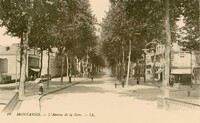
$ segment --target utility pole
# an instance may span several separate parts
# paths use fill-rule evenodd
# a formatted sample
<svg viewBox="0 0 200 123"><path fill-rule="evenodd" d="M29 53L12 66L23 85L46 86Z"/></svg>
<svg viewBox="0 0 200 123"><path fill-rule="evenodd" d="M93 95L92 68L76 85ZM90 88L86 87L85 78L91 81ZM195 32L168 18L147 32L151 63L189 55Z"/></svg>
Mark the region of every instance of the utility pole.
<svg viewBox="0 0 200 123"><path fill-rule="evenodd" d="M165 53L165 80L163 82L163 94L164 98L167 97L169 97L169 93L168 86L170 79L170 60L171 44L171 35L170 28L169 13L169 0L166 0L165 7L165 24L166 34L166 38Z"/></svg>

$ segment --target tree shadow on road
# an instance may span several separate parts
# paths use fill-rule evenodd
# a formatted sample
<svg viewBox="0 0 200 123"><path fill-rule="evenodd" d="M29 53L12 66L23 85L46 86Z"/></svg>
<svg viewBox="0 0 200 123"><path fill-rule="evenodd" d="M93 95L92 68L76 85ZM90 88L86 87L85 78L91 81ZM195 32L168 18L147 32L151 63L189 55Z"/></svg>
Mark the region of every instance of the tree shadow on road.
<svg viewBox="0 0 200 123"><path fill-rule="evenodd" d="M79 94L86 93L103 93L108 92L100 87L94 86L92 84L88 86L83 85L79 84L80 85L73 86L67 89L62 90L54 93L52 94L59 95L57 94L62 94L67 93L65 94L77 93L81 93Z"/></svg>
<svg viewBox="0 0 200 123"><path fill-rule="evenodd" d="M148 101L156 101L158 98L160 94L161 96L161 89L157 88L140 89L134 90L126 90L120 89L120 92L117 87L116 91L115 89L107 89L100 87L96 86L92 84L89 85L89 82L87 86L84 85L86 84L79 84L75 86L73 86L67 89L59 91L53 94L57 95L67 93L65 94L78 93L76 94L81 93L79 94L88 93L97 93L95 94L109 93L107 92L119 95L119 97L132 97L136 99Z"/></svg>
<svg viewBox="0 0 200 123"><path fill-rule="evenodd" d="M126 97L124 96L132 97L136 99L148 101L156 101L162 93L160 89L154 88L150 88L146 89L141 89L133 90L129 90L122 92L117 93L121 95L119 96Z"/></svg>

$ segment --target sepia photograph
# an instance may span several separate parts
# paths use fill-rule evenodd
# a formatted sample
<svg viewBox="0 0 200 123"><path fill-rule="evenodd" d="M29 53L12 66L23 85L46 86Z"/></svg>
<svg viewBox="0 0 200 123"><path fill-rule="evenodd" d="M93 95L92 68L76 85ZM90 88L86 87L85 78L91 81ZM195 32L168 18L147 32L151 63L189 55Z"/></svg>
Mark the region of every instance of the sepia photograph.
<svg viewBox="0 0 200 123"><path fill-rule="evenodd" d="M200 123L200 0L0 0L0 123L12 123L14 122L25 123L97 123Z"/></svg>

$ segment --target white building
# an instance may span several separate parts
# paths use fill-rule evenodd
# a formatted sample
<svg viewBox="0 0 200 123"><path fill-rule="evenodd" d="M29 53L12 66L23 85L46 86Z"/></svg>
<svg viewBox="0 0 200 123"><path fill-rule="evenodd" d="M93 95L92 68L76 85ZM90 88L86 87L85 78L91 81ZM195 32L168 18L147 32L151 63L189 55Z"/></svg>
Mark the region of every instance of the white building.
<svg viewBox="0 0 200 123"><path fill-rule="evenodd" d="M20 50L18 46L20 44L13 44L13 45L5 49L8 49L1 52L0 53L0 72L2 71L4 72L0 73L2 75L2 79L6 78L9 79L13 80L21 78L20 77ZM29 49L31 50L28 50L28 63L27 76L29 77L34 76L38 76L41 66L40 62L41 60L41 54L39 54L37 50L33 49ZM61 72L61 57L57 55L57 51L54 49L53 51L55 52L51 53L50 54L50 63L49 72L51 76L51 77L55 77L60 76ZM48 60L48 55L47 51L43 51L42 69L41 74L42 75L43 75L47 74ZM66 73L66 70L64 69L65 70L64 72Z"/></svg>
<svg viewBox="0 0 200 123"><path fill-rule="evenodd" d="M52 54L51 52L50 55L50 60L49 69L49 73L51 76L52 77L57 77L61 75L61 66L62 68L61 61L61 56L58 55L56 49L54 49ZM45 51L43 51L43 61L42 66L43 64L42 68L41 75L43 75L47 74L48 62L48 53L45 49ZM64 73L66 73L66 69L64 69Z"/></svg>
<svg viewBox="0 0 200 123"><path fill-rule="evenodd" d="M9 76L12 80L17 78L18 79L19 79L20 73L20 50L18 46L18 44L13 44L13 45L5 49L7 50L0 52L0 58L2 59L6 59L7 63L3 64L4 67L7 71L3 73L0 74L2 74L2 78L7 77L9 78ZM39 56L35 50L33 49L32 49L28 51L28 68L30 69L27 69L28 75L32 72L29 71L33 71L38 72L39 66Z"/></svg>

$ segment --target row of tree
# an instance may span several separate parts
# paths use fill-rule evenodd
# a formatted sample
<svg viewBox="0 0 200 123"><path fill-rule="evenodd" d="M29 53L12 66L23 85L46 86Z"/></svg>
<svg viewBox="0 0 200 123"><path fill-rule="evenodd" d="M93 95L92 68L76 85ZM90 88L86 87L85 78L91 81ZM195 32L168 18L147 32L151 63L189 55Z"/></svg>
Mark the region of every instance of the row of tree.
<svg viewBox="0 0 200 123"><path fill-rule="evenodd" d="M179 41L179 43L185 41L189 43L182 43L190 49L197 49L199 41L200 10L200 2L196 0L133 0L110 0L111 5L106 17L103 21L102 27L102 31L101 35L103 46L103 50L106 57L109 65L115 73L122 73L121 75L127 74L125 75L127 76L126 83L127 86L128 82L130 67L130 62L137 62L141 57L143 53L142 49L144 49L146 44L153 41L158 41L157 43L165 44L165 81L162 86L167 86L169 82L169 66L170 52L171 42L175 42ZM120 65L123 67L122 72L116 72L117 68L115 68ZM176 24L179 22L182 20L185 25L181 27Z"/></svg>
<svg viewBox="0 0 200 123"><path fill-rule="evenodd" d="M61 62L62 62L61 77L61 82L63 82L64 63L65 59L71 58L75 58L79 61L85 61L86 65L83 72L86 72L89 65L89 62L96 66L100 66L104 65L102 58L98 49L98 38L95 33L95 26L96 20L91 10L90 5L88 0L0 0L0 25L7 28L7 34L13 36L17 37L21 39L20 45L21 51L21 67L20 80L19 93L20 97L24 97L24 82L26 81L27 57L27 52L28 48L36 48L40 51L41 57L41 67L42 63L43 51L47 49L49 58L52 51L52 48L56 47L59 51L59 55L63 56ZM48 67L47 72L49 75L49 65L50 59L48 59ZM46 86L49 87L49 79ZM96 59L100 59L97 62Z"/></svg>

